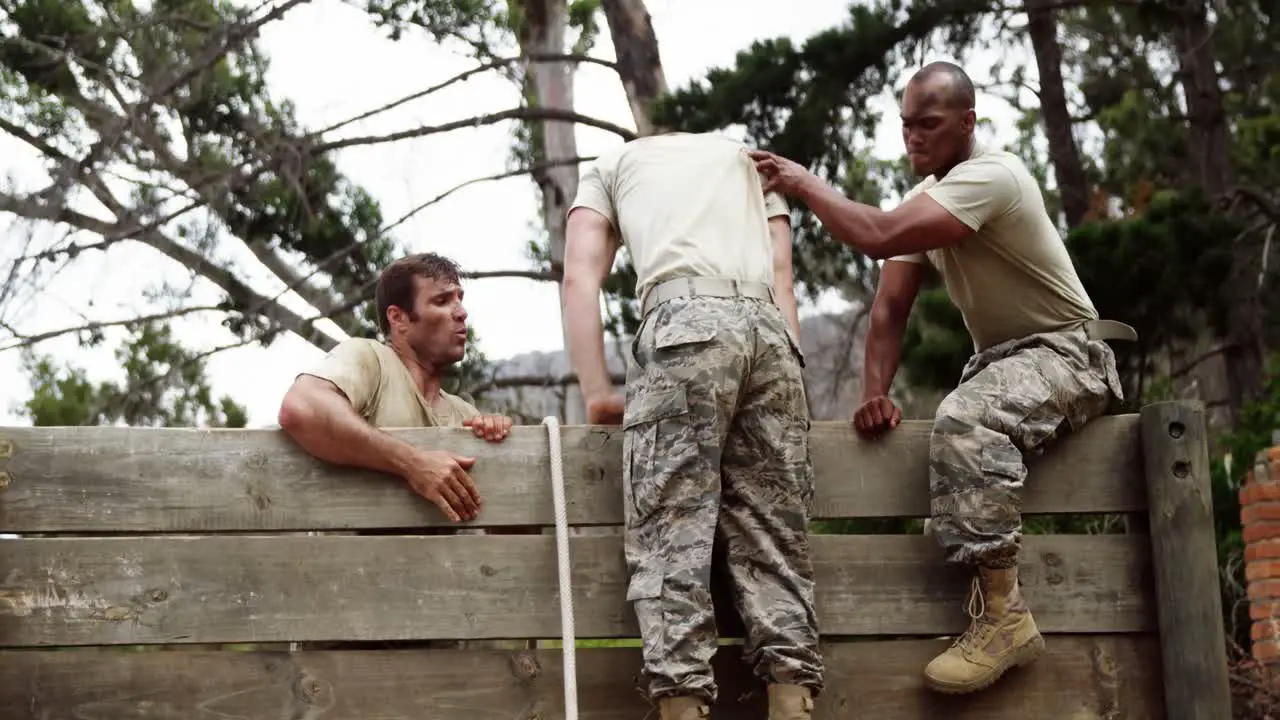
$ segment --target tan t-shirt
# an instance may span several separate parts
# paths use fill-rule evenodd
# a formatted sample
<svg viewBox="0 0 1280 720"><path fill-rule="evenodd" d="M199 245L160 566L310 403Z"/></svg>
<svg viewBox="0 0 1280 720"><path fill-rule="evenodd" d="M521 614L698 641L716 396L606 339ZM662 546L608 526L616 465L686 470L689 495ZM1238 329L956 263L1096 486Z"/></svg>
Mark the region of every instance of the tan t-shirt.
<svg viewBox="0 0 1280 720"><path fill-rule="evenodd" d="M1040 332L1064 329L1099 316L1083 286L1058 231L1046 211L1039 186L1024 164L1013 154L976 145L972 155L939 180L931 175L909 192L906 200L923 191L977 233L952 247L890 258L897 261L924 262L926 258L940 272L953 303L959 308L978 351L1008 340Z"/></svg>
<svg viewBox="0 0 1280 720"><path fill-rule="evenodd" d="M434 407L430 406L418 389L408 369L393 349L384 343L364 338L351 338L341 343L327 354L316 367L306 373L331 381L345 394L359 415L376 427L387 428L420 427L459 427L465 419L481 414L478 409L461 398L441 391L439 403Z"/></svg>
<svg viewBox="0 0 1280 720"><path fill-rule="evenodd" d="M772 284L773 251L767 224L770 217L788 215L787 203L777 193L764 194L759 175L743 143L714 134L673 133L639 138L600 156L582 175L577 196L571 208L587 207L607 217L629 251L637 274L636 295L642 299L650 287L667 279L683 276L703 276Z"/></svg>

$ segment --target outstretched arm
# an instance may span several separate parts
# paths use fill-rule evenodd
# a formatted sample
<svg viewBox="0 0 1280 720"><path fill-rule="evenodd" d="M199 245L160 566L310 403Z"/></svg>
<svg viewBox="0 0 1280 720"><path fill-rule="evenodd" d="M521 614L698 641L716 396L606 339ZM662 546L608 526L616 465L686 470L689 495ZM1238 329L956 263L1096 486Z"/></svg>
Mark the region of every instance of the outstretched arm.
<svg viewBox="0 0 1280 720"><path fill-rule="evenodd" d="M756 150L749 152L765 181L765 189L800 199L810 208L837 241L850 246L874 259L883 259L953 246L971 236L990 220L1004 213L1020 202L1021 188L1009 169L996 161L981 160L957 166L934 185L889 211L850 200L795 162L768 152Z"/></svg>
<svg viewBox="0 0 1280 720"><path fill-rule="evenodd" d="M812 175L812 180L801 185L797 195L814 213L837 241L850 246L876 260L953 246L973 234L972 230L925 193L921 193L891 211L887 211L850 200Z"/></svg>

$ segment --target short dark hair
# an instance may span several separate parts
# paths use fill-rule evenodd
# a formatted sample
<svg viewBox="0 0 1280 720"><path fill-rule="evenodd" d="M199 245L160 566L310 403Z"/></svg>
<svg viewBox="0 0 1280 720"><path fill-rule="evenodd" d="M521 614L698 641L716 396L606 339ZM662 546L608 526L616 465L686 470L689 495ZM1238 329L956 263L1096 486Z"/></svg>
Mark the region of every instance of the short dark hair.
<svg viewBox="0 0 1280 720"><path fill-rule="evenodd" d="M413 308L416 292L415 277L456 283L460 283L460 268L454 261L435 253L418 253L394 261L381 271L375 294L380 329L384 335L389 335L388 309L392 306L399 306L413 317Z"/></svg>
<svg viewBox="0 0 1280 720"><path fill-rule="evenodd" d="M959 65L945 61L936 61L928 64L919 69L911 78L911 82L922 82L937 76L941 76L947 79L950 86L946 99L947 106L953 108L967 110L975 107L976 97L975 87L971 79Z"/></svg>

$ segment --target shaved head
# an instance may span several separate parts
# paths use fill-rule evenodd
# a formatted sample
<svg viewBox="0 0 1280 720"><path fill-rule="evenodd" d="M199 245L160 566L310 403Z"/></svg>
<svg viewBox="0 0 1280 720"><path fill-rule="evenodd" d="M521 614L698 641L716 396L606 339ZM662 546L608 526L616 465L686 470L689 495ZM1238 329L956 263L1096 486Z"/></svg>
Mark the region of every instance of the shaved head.
<svg viewBox="0 0 1280 720"><path fill-rule="evenodd" d="M975 107L975 89L971 79L961 67L949 62L937 61L928 64L919 69L911 78L910 84L919 84L937 102L945 108L964 111Z"/></svg>
<svg viewBox="0 0 1280 720"><path fill-rule="evenodd" d="M976 123L974 85L965 71L953 63L939 61L930 63L916 71L906 86L901 106L904 142L914 171L921 176L935 175L941 177L951 168L968 157L972 151L973 131Z"/></svg>

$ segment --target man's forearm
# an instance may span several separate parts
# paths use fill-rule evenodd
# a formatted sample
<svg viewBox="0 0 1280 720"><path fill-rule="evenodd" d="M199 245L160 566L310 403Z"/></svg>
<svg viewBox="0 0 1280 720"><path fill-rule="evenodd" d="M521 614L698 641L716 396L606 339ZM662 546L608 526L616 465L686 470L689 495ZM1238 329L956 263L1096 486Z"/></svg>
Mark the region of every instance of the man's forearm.
<svg viewBox="0 0 1280 720"><path fill-rule="evenodd" d="M885 239L878 221L883 212L877 208L852 201L814 176L803 188L800 197L819 219L836 240L853 248L874 259L882 259L893 253L885 253Z"/></svg>
<svg viewBox="0 0 1280 720"><path fill-rule="evenodd" d="M863 400L887 395L899 364L902 341L906 322L891 313L879 312L873 307L869 326L864 345Z"/></svg>
<svg viewBox="0 0 1280 720"><path fill-rule="evenodd" d="M584 398L600 397L609 393L612 389L604 353L603 334L599 303L600 287L592 282L565 282L564 293L564 312L569 338L571 360Z"/></svg>
<svg viewBox="0 0 1280 720"><path fill-rule="evenodd" d="M403 477L417 453L416 449L407 443L379 430L360 417L342 397L332 392L321 391L298 394L295 399L288 399L286 409L281 418L282 429L308 453L324 461L339 465L363 468Z"/></svg>

